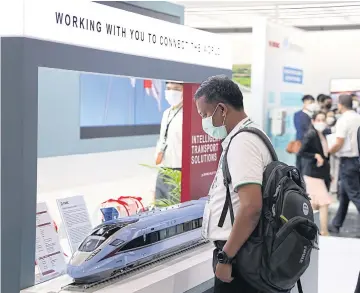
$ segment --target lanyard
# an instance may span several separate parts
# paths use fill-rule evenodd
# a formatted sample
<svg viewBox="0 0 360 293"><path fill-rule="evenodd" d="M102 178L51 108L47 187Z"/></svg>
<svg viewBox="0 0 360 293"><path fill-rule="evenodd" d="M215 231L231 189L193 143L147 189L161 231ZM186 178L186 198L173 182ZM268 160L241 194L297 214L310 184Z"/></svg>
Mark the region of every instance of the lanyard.
<svg viewBox="0 0 360 293"><path fill-rule="evenodd" d="M170 120L169 120L171 112L170 110L168 116L167 120L168 120L164 136L164 142L166 142L168 134L169 127L171 122L172 122L175 117L179 112L182 108L182 105L175 113Z"/></svg>

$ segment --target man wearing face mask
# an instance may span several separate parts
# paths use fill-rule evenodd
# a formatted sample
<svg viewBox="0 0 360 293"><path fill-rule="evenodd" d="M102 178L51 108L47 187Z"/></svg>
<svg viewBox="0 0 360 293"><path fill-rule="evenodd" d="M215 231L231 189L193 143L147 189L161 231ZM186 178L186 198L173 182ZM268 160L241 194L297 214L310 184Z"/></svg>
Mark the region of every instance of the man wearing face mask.
<svg viewBox="0 0 360 293"><path fill-rule="evenodd" d="M359 151L357 139L357 132L360 125L360 115L353 111L352 107L353 100L350 95L341 95L339 98L338 109L341 114L341 116L336 124L336 143L330 148L329 153L332 154L338 153L340 160L340 184L339 207L335 217L329 227L329 232L338 233L342 226L348 211L349 202L352 201L360 214L360 174Z"/></svg>
<svg viewBox="0 0 360 293"><path fill-rule="evenodd" d="M156 148L156 165L167 168L170 168L176 170L181 170L182 158L182 137L183 115L183 83L170 81L166 83L165 98L171 107L164 111L161 123L160 136ZM170 199L170 193L173 187L170 186L164 182L164 177L159 174L157 178L155 196L156 199Z"/></svg>
<svg viewBox="0 0 360 293"><path fill-rule="evenodd" d="M305 95L302 99L303 105L303 109L299 111L294 114L294 124L296 131L296 140L300 146L305 134L308 130L310 125L311 125L311 118L317 107L314 97L310 95ZM301 163L302 159L301 157L297 155L296 160L296 166L298 170L302 171L302 168Z"/></svg>
<svg viewBox="0 0 360 293"><path fill-rule="evenodd" d="M257 127L247 115L244 110L242 93L237 85L231 80L224 76L215 76L209 78L201 84L194 97L199 114L202 118L203 130L211 137L222 140L223 151L217 172L209 192L209 199L206 205L203 218L202 235L213 242L216 248L213 255L213 264L216 278L214 287L215 293L230 293L234 292L259 293L232 267L232 260L254 230L258 223L262 207L262 193L261 189L264 168L271 162L271 155L264 143L259 137L252 133L244 132L237 135L230 141L237 131L246 126ZM221 164L225 151L229 147L227 155L228 166L232 179L230 186L231 196L235 219L233 227L229 216L225 217L224 223L220 229L218 225L225 201L226 195L226 189Z"/></svg>
<svg viewBox="0 0 360 293"><path fill-rule="evenodd" d="M331 110L332 106L332 98L329 96L324 96L323 105L321 110L326 113Z"/></svg>

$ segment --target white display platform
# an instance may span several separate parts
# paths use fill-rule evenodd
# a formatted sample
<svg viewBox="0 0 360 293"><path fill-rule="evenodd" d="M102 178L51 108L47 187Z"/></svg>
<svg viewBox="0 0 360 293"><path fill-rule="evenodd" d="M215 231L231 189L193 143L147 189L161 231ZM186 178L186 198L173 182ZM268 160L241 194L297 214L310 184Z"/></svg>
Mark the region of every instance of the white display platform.
<svg viewBox="0 0 360 293"><path fill-rule="evenodd" d="M212 263L212 257L213 245L210 243L173 258L168 261L146 270L143 270L136 274L132 275L125 279L117 282L95 291L99 293L117 293L121 292L132 293L156 293L160 292L173 293L183 293L213 278ZM302 278L304 292L309 293L318 293L318 261L319 256L317 251L313 251L312 260L310 266ZM71 279L67 276L63 276L56 279L21 291L21 293L47 293L60 292L64 293L70 291L61 291L61 287L71 283ZM296 287L291 293L297 293ZM318 213L316 213L316 219L318 222Z"/></svg>
<svg viewBox="0 0 360 293"><path fill-rule="evenodd" d="M132 293L157 293L162 291L168 293L182 293L195 287L207 281L213 277L212 266L212 255L213 245L210 243L173 258L150 269L144 270L127 278L95 291L98 293L117 293L121 292ZM60 292L64 293L70 291L60 291L62 287L72 282L71 278L67 276L63 276L58 278L21 291L21 293L47 293ZM95 292L91 290L90 292Z"/></svg>

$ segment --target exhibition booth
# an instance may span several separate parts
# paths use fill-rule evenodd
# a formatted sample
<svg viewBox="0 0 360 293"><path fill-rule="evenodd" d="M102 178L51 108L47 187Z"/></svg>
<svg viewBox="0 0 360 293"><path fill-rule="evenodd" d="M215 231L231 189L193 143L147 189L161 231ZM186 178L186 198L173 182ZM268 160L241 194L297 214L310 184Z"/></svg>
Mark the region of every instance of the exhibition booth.
<svg viewBox="0 0 360 293"><path fill-rule="evenodd" d="M69 260L93 229L108 219L105 211L111 211L110 219L123 218L142 212L155 203L155 186L160 170L156 164L157 144L161 128L161 122L171 105L165 98L167 82L181 84L183 88L181 146L181 170L171 178L178 191L176 199L164 206L198 199L205 196L215 175L221 150L219 141L212 140L203 131L193 98L199 83L209 76L222 74L232 77L231 45L221 36L102 5L98 3L72 2L13 1L8 6L0 5L1 128L1 287L3 292L59 292L72 282L66 271ZM205 243L159 262L108 284L88 289L92 292L153 292L168 288L168 292L204 292L212 286L213 273L211 263L213 245ZM305 292L317 293L318 255L314 251L312 262L303 279ZM286 60L286 66L280 69L286 80L297 85L303 70L301 66ZM260 107L255 119L262 123L273 118L271 129L283 129L276 119L285 119L280 112L270 117L258 100L251 108ZM267 67L272 57L261 52L259 57ZM260 43L267 44L271 36L264 34ZM267 30L269 23L258 23L261 31ZM284 91L302 92L301 86ZM263 90L262 97L269 96ZM266 81L256 80L259 85Z"/></svg>

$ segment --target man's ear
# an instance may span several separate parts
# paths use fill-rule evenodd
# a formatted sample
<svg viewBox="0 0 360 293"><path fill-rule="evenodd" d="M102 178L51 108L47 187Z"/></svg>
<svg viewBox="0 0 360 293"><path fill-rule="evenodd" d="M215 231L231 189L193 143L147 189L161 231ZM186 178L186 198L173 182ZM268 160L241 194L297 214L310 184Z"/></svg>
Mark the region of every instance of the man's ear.
<svg viewBox="0 0 360 293"><path fill-rule="evenodd" d="M225 117L228 111L228 109L226 105L222 103L219 103L219 107L221 111L222 116Z"/></svg>

